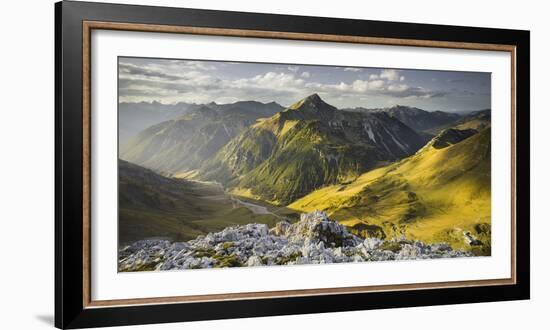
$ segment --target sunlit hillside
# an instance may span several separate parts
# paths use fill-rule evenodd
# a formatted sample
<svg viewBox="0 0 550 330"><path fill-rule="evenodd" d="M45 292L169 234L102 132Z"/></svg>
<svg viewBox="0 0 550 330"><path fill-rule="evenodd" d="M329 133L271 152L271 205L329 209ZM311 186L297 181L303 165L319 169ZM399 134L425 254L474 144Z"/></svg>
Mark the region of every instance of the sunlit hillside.
<svg viewBox="0 0 550 330"><path fill-rule="evenodd" d="M452 137L447 141L440 141L449 137L442 133L414 155L391 165L367 172L351 183L333 185L315 191L289 205L289 208L300 211L325 210L330 216L365 236L375 236L388 238L404 236L409 239L417 239L427 242L448 242L455 248L464 248L485 255L490 254L490 227L491 203L490 150L491 132L488 128L472 136L466 134L460 135L465 139L455 144L458 135L446 133Z"/></svg>

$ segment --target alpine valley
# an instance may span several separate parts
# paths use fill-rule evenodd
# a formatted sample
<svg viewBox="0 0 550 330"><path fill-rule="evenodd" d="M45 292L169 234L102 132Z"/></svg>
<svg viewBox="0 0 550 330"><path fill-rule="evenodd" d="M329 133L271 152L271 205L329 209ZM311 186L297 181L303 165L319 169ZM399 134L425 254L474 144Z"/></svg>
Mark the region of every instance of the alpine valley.
<svg viewBox="0 0 550 330"><path fill-rule="evenodd" d="M124 271L361 261L476 256L491 255L491 113L489 109L460 114L401 106L386 108L337 108L327 103L318 94L313 94L287 107L271 102L242 101L229 104L197 104L125 103L120 107L119 196L119 270Z"/></svg>

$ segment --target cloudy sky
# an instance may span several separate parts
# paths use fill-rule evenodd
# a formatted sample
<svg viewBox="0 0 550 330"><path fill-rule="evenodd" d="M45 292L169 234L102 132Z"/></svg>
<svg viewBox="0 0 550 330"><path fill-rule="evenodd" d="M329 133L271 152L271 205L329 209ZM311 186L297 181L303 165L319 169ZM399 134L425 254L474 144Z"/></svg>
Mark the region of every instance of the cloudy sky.
<svg viewBox="0 0 550 330"><path fill-rule="evenodd" d="M317 93L327 102L340 108L347 107L361 107L372 108L387 107L399 104L418 107L426 110L465 111L490 108L490 73L461 72L349 67L226 62L154 59L120 57L119 62L119 102L150 102L155 101L167 104L180 102L197 103L231 103L242 100L254 100L262 102L274 101L287 106L312 93Z"/></svg>

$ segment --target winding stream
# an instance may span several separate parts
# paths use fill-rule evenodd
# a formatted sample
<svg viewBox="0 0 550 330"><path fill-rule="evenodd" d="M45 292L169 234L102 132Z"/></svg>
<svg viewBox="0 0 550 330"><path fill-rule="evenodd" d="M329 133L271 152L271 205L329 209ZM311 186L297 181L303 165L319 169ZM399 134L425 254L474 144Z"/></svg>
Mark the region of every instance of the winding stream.
<svg viewBox="0 0 550 330"><path fill-rule="evenodd" d="M261 215L272 215L278 218L282 218L282 217L268 210L267 207L248 202L243 201L235 197L230 195L230 198L235 202L247 208L253 212L253 213Z"/></svg>
<svg viewBox="0 0 550 330"><path fill-rule="evenodd" d="M244 201L236 197L225 192L225 190L222 184L218 182L212 181L188 180L198 183L214 187L219 191L219 194L206 197L204 198L217 199L224 198L228 198L232 201L240 206L245 207L251 211L255 214L262 215L272 215L278 218L284 218L272 212L266 207L262 205L259 205L249 201Z"/></svg>

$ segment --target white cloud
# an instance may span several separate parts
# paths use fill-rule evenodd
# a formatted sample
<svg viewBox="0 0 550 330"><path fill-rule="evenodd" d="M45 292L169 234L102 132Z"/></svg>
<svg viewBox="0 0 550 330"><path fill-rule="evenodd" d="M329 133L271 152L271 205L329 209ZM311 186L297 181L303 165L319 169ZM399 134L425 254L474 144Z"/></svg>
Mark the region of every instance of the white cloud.
<svg viewBox="0 0 550 330"><path fill-rule="evenodd" d="M183 72L183 70L213 71L217 70L216 66L208 62L204 61L175 60L170 60L165 62L157 62L147 63L146 67L159 69L165 71L172 71Z"/></svg>
<svg viewBox="0 0 550 330"><path fill-rule="evenodd" d="M382 80L371 80L373 81L369 81L369 86L371 90L380 90L384 88L385 84L386 83Z"/></svg>
<svg viewBox="0 0 550 330"><path fill-rule="evenodd" d="M357 80L352 83L352 87L353 91L360 92L377 91L382 90L384 87L384 82L380 80L369 81L361 80Z"/></svg>
<svg viewBox="0 0 550 330"><path fill-rule="evenodd" d="M372 81L364 80L356 80L350 83L341 82L337 84L331 84L309 83L304 86L314 91L322 91L330 93L365 93L377 91L381 91L386 89L386 85L385 81L379 80Z"/></svg>
<svg viewBox="0 0 550 330"><path fill-rule="evenodd" d="M344 71L356 72L360 72L363 70L360 68L347 67L343 69L345 70Z"/></svg>
<svg viewBox="0 0 550 330"><path fill-rule="evenodd" d="M264 102L275 101L288 105L305 96L314 93L319 93L325 98L334 100L338 98L355 99L376 96L385 96L393 98L430 98L446 95L443 93L409 85L402 83L405 79L395 70L382 70L380 74L372 74L366 79L360 79L335 83L307 82L312 74L306 71L299 73L300 66L282 66L285 71L275 70L247 77L244 72L241 77L224 76L221 67L216 71L216 66L207 62L182 61L150 62L129 61L125 62L121 61L119 71L120 100L129 102L152 101L160 101L166 103L183 101L188 102L206 103L212 101L223 103L236 100L255 100Z"/></svg>
<svg viewBox="0 0 550 330"><path fill-rule="evenodd" d="M292 72L297 72L299 69L299 67L297 66L288 66L287 69Z"/></svg>
<svg viewBox="0 0 550 330"><path fill-rule="evenodd" d="M435 91L427 90L421 87L412 87L406 84L398 83L388 80L376 79L378 80L356 80L350 83L341 82L337 84L306 83L304 87L314 92L322 92L331 96L334 97L342 96L344 93L346 97L361 97L364 95L384 95L399 98L428 98L444 96L444 93Z"/></svg>
<svg viewBox="0 0 550 330"><path fill-rule="evenodd" d="M208 62L198 61L183 61L184 62L184 66L197 70L212 71L217 70L217 68L213 65L209 64ZM181 65L181 64L177 62L183 62L181 61L177 61L176 63L176 64Z"/></svg>
<svg viewBox="0 0 550 330"><path fill-rule="evenodd" d="M408 90L409 88L409 86L405 84L394 84L396 85L392 85L388 86L388 90L392 92L403 92Z"/></svg>
<svg viewBox="0 0 550 330"><path fill-rule="evenodd" d="M382 71L380 75L381 78L386 79L392 81L398 80L400 77L400 76L397 70L391 69L382 70Z"/></svg>
<svg viewBox="0 0 550 330"><path fill-rule="evenodd" d="M257 88L259 87L268 88L275 89L273 88L284 89L282 90L291 88L302 87L305 81L299 78L296 78L294 74L281 73L271 72L267 72L266 74L254 76L253 78L247 78L235 80L234 82L237 86L242 87L248 86Z"/></svg>

